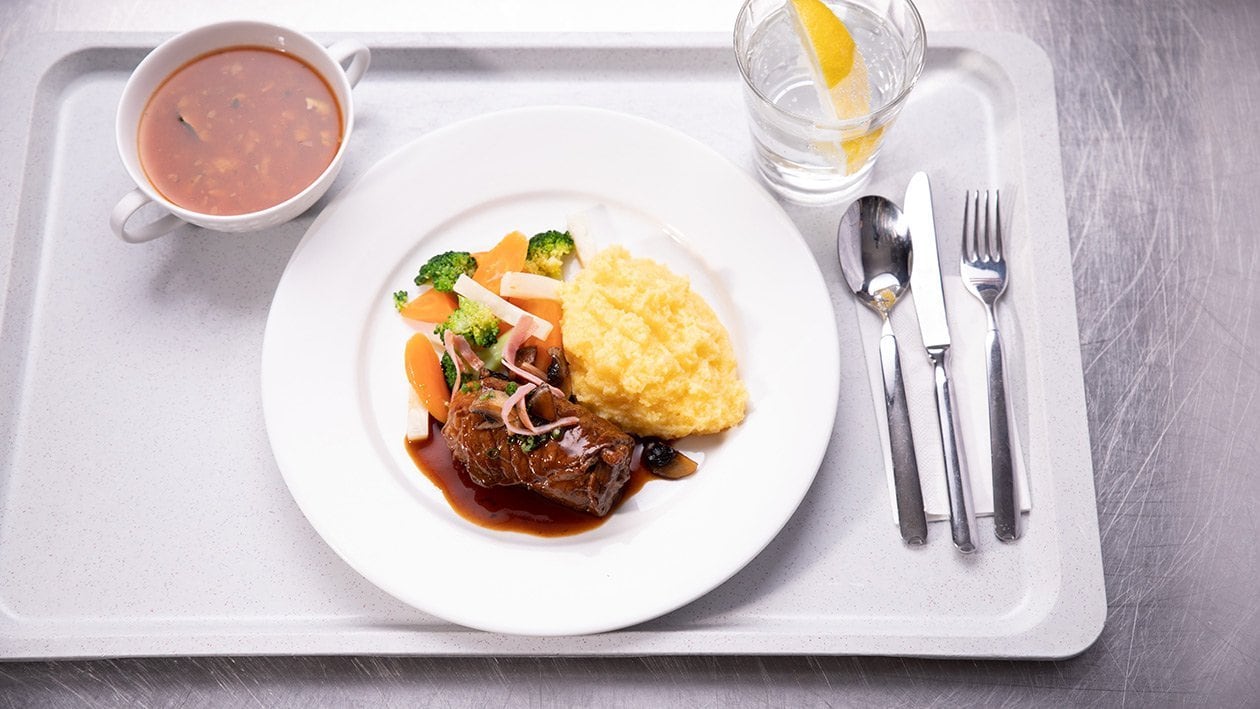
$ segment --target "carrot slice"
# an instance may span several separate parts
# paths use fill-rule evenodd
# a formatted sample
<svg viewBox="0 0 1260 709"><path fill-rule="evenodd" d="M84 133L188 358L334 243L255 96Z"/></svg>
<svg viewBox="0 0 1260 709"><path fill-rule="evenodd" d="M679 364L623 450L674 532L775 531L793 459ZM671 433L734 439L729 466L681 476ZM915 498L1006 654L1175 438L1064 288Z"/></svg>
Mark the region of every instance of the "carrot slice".
<svg viewBox="0 0 1260 709"><path fill-rule="evenodd" d="M509 298L508 301L533 315L551 323L553 327L547 338L539 343L539 339L531 337L529 341L542 346L544 352L551 347L562 347L561 328L562 305L559 301L544 299Z"/></svg>
<svg viewBox="0 0 1260 709"><path fill-rule="evenodd" d="M405 349L405 360L407 376L421 402L429 413L440 422L445 423L448 416L450 393L437 356L432 345L425 335L417 333L408 340Z"/></svg>
<svg viewBox="0 0 1260 709"><path fill-rule="evenodd" d="M434 289L430 289L405 304L400 311L403 317L417 321L438 323L443 321L456 309L456 298L451 294Z"/></svg>
<svg viewBox="0 0 1260 709"><path fill-rule="evenodd" d="M473 254L478 266L472 278L497 295L503 274L510 271L523 271L528 247L528 238L517 230L508 234L494 247L490 251Z"/></svg>

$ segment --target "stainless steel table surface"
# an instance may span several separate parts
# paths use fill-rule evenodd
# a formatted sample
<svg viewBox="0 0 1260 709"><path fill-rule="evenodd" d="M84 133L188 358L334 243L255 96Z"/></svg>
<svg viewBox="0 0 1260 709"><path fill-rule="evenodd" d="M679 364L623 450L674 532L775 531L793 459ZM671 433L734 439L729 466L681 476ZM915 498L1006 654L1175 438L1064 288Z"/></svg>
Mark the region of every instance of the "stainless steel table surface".
<svg viewBox="0 0 1260 709"><path fill-rule="evenodd" d="M1109 611L1102 637L1078 658L1056 662L970 661L827 657L658 657L613 659L229 658L0 663L0 706L63 705L642 705L735 706L758 705L1260 705L1260 474L1260 365L1260 49L1260 3L1250 0L920 0L929 30L1007 30L1029 35L1046 49L1055 67L1067 204ZM313 31L728 30L736 1L585 3L575 0L420 3L313 0L228 0L194 4L144 0L5 0L0 3L0 61L11 62L19 38L44 30L177 30L214 20L248 16L281 21Z"/></svg>

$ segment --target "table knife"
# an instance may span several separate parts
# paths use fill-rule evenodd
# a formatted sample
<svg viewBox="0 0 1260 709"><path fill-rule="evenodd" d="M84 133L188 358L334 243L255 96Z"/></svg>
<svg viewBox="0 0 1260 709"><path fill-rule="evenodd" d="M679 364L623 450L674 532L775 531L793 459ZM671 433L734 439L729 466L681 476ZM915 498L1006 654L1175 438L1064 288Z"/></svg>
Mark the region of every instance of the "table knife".
<svg viewBox="0 0 1260 709"><path fill-rule="evenodd" d="M909 220L913 253L913 268L911 274L911 287L922 339L933 367L938 426L944 459L953 543L960 552L971 553L976 549L972 536L973 518L962 461L963 457L956 426L947 365L951 341L948 327L934 221L930 185L926 173L918 172L912 178L905 194L905 213Z"/></svg>

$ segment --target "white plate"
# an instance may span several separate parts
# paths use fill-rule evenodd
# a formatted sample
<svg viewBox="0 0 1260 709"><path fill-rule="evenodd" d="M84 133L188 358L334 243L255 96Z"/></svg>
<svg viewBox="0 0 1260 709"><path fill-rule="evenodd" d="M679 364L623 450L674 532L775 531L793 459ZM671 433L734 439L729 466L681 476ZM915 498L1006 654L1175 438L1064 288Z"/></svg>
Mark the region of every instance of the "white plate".
<svg viewBox="0 0 1260 709"><path fill-rule="evenodd" d="M262 360L262 400L272 448L289 489L314 527L346 562L387 592L426 612L466 626L497 632L538 635L582 634L622 628L672 611L714 588L749 562L783 527L809 488L827 447L838 396L838 348L833 311L821 274L795 226L767 193L715 151L683 134L640 118L595 109L554 107L517 110L481 116L430 133L377 164L327 206L299 244L279 284L267 323ZM607 204L617 241L690 277L732 333L740 368L750 393L750 412L740 427L702 443L709 453L700 472L688 480L650 483L597 530L553 539L484 529L459 518L409 458L402 441L407 386L401 353L410 330L393 311L389 293L407 285L427 256L447 249L486 249L508 231L535 232L564 226L566 214L597 204Z"/></svg>

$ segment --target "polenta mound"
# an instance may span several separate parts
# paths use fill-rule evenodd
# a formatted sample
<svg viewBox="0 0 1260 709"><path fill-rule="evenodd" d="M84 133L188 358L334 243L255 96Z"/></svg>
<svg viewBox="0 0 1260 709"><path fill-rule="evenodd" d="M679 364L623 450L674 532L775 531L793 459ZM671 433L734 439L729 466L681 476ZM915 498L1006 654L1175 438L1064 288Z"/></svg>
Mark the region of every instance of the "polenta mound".
<svg viewBox="0 0 1260 709"><path fill-rule="evenodd" d="M744 418L748 393L740 379L729 335L707 303L691 289L688 281L652 260L632 258L624 248L615 246L602 251L571 281L561 288L563 342L572 373L573 391L578 401L633 434L671 439L718 432L738 424Z"/></svg>

